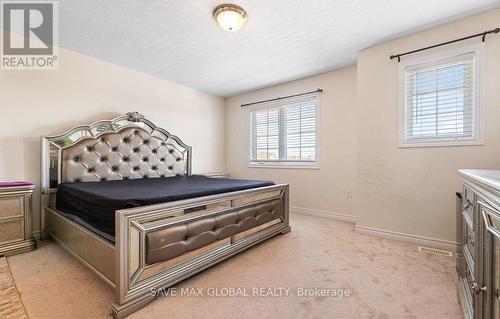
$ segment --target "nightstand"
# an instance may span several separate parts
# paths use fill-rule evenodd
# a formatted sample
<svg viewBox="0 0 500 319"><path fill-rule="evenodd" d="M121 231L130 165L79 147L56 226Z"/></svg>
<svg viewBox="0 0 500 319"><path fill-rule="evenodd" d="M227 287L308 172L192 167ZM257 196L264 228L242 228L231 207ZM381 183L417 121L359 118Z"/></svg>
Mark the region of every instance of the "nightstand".
<svg viewBox="0 0 500 319"><path fill-rule="evenodd" d="M31 250L36 247L36 243L32 235L32 197L35 185L25 182L4 183L0 182L0 256L6 255L10 255Z"/></svg>

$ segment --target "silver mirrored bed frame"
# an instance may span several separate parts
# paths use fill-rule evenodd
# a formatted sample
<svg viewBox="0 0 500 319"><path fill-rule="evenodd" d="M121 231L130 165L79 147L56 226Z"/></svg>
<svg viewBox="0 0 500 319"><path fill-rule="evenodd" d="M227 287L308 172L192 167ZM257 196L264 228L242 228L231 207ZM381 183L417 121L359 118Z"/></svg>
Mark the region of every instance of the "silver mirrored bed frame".
<svg viewBox="0 0 500 319"><path fill-rule="evenodd" d="M158 178L174 175L192 175L192 149L177 137L158 127L137 112L131 112L113 119L75 127L61 134L41 138L41 217L42 239L50 236L115 290L116 297L111 309L115 318L123 318L148 304L155 298L153 291L171 286L207 268L275 235L289 232L289 184L282 184L120 210L115 213L115 243L111 242L73 220L55 208L57 188L59 184L66 181L79 182L145 177ZM151 140L157 149L164 148L171 154L162 155L164 162L172 159L172 163L160 170L139 147L125 145L140 157L146 168L123 170L108 163L110 159L99 153L108 152L118 153L120 164L124 157L120 152L121 144L113 146L109 143L123 143L129 133L141 137L136 142L142 145ZM180 230L186 232L183 238L177 238Z"/></svg>

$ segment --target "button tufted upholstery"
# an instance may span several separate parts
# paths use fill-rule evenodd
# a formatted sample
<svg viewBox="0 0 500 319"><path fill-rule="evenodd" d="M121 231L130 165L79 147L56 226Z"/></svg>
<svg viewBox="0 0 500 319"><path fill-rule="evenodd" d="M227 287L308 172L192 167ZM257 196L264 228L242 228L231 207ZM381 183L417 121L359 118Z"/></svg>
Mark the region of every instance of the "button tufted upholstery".
<svg viewBox="0 0 500 319"><path fill-rule="evenodd" d="M86 139L62 151L62 182L80 182L127 179L165 177L179 175L185 175L186 165L184 154L171 144L157 137L151 135L143 129L137 128L125 128L118 132L105 133L96 139Z"/></svg>
<svg viewBox="0 0 500 319"><path fill-rule="evenodd" d="M147 264L151 264L177 257L183 254L210 244L217 241L266 223L282 216L282 204L281 200L274 200L274 201L257 205L237 211L198 220L152 232L146 235L147 251L146 260Z"/></svg>

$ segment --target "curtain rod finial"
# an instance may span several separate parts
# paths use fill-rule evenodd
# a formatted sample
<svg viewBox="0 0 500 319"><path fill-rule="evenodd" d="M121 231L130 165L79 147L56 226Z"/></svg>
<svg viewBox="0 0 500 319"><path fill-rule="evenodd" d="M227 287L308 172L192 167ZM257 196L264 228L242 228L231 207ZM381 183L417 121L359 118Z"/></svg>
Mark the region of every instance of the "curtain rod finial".
<svg viewBox="0 0 500 319"><path fill-rule="evenodd" d="M392 55L390 56L390 60L392 60L396 58L398 59L398 61L399 63L401 59L399 54L395 55Z"/></svg>

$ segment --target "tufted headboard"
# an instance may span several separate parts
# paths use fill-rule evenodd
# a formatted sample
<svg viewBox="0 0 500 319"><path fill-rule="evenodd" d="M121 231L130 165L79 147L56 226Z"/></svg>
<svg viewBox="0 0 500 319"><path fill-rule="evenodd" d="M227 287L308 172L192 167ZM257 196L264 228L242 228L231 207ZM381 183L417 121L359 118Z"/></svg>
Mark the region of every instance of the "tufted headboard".
<svg viewBox="0 0 500 319"><path fill-rule="evenodd" d="M78 126L58 135L42 137L42 193L48 193L56 188L60 182L82 182L145 178L155 178L191 174L191 148L182 142L179 138L156 126L136 111L111 120L98 121L89 125Z"/></svg>

